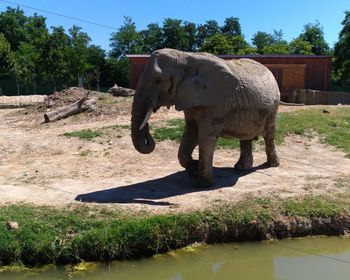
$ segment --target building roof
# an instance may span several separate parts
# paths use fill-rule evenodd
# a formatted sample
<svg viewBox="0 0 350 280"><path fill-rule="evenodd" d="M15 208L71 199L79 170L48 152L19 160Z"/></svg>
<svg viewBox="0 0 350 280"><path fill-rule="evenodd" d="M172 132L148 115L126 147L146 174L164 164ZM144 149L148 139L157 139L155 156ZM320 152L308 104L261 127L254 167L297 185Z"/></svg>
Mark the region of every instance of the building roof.
<svg viewBox="0 0 350 280"><path fill-rule="evenodd" d="M302 58L310 58L314 59L327 58L333 58L330 56L308 55L290 55L292 54L284 55L261 55L257 54L251 55L241 55L224 54L220 55L217 55L218 57L223 58ZM146 58L150 57L150 54L128 54L130 55L126 55L126 57L131 58Z"/></svg>

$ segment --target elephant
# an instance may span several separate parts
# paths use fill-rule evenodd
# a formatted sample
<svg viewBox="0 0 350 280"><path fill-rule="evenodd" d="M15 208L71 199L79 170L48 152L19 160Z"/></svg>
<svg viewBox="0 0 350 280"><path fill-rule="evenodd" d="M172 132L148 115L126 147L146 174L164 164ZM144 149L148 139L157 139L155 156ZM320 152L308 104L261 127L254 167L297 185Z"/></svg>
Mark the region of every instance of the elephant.
<svg viewBox="0 0 350 280"><path fill-rule="evenodd" d="M253 165L252 141L260 135L264 137L268 166L276 167L280 164L275 145L276 116L280 99L280 92L276 81L272 73L263 65L253 60L245 58L227 61L207 53L194 53L184 52L172 49L161 49L153 52L141 76L137 86L132 106L131 127L131 136L133 144L136 150L144 154L151 153L155 147L155 143L149 131L149 119L152 113L157 111L162 105L168 107L175 105L175 110L184 111L185 121L185 126L178 153L178 159L180 164L188 173L198 187L210 187L213 183L213 170L212 166L214 150L218 137L238 138L240 142L240 156L234 168L239 171L251 169ZM199 151L198 160L193 159L192 154L197 144Z"/></svg>

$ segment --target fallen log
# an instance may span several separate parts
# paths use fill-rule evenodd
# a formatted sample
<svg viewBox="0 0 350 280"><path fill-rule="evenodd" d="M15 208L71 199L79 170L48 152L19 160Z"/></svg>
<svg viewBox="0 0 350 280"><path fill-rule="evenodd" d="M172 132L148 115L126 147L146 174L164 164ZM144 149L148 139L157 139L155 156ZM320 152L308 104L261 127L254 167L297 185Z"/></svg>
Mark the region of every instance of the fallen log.
<svg viewBox="0 0 350 280"><path fill-rule="evenodd" d="M56 121L88 110L90 110L94 111L96 108L96 100L95 98L89 99L85 96L76 102L58 109L54 111L48 112L44 114L44 123Z"/></svg>
<svg viewBox="0 0 350 280"><path fill-rule="evenodd" d="M29 95L27 96L0 96L0 109L1 109L24 108L37 105L43 102L47 96L45 95Z"/></svg>
<svg viewBox="0 0 350 280"><path fill-rule="evenodd" d="M115 84L112 88L110 88L109 92L114 96L133 96L135 94L135 90L127 88L121 87L120 87Z"/></svg>

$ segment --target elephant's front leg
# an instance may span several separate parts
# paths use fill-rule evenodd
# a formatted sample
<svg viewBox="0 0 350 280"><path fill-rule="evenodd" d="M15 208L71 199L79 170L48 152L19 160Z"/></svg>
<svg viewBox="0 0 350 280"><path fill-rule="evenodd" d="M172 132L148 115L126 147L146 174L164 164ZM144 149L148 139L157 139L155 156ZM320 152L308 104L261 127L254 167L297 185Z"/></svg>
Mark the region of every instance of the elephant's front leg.
<svg viewBox="0 0 350 280"><path fill-rule="evenodd" d="M186 169L190 177L196 181L198 176L198 160L193 160L192 155L194 149L198 144L198 129L196 121L193 119L186 118L186 122L184 131L180 146L178 153L178 158L180 165Z"/></svg>
<svg viewBox="0 0 350 280"><path fill-rule="evenodd" d="M198 174L197 183L199 187L208 187L212 185L213 183L213 170L212 166L213 160L213 156L215 148L217 137L202 137L199 141L199 153L198 170Z"/></svg>
<svg viewBox="0 0 350 280"><path fill-rule="evenodd" d="M210 187L213 183L213 156L217 140L223 128L224 122L223 120L217 120L213 121L212 119L208 119L201 122L202 125L198 127L199 141L198 139L199 145L199 152L198 173L198 177L197 182L200 187Z"/></svg>

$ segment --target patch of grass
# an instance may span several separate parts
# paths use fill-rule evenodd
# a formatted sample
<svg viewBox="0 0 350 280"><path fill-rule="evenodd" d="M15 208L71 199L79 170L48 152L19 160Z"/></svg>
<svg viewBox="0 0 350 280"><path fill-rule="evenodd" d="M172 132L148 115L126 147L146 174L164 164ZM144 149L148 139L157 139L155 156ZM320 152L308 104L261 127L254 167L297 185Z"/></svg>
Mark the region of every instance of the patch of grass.
<svg viewBox="0 0 350 280"><path fill-rule="evenodd" d="M328 108L325 112L321 109L301 110L288 113L280 113L278 116L276 138L277 143L282 143L285 136L289 134L305 135L308 131L313 130L323 137L324 142L343 150L347 153L347 157L350 157L350 108Z"/></svg>
<svg viewBox="0 0 350 280"><path fill-rule="evenodd" d="M165 127L154 128L153 133L152 133L155 140L159 141L170 140L178 142L180 142L181 139L183 134L185 123L183 119L171 119L173 120L168 120Z"/></svg>
<svg viewBox="0 0 350 280"><path fill-rule="evenodd" d="M325 112L321 109L299 110L294 112L284 113L279 113L277 121L276 141L278 145L283 142L283 138L289 134L293 134L307 136L310 131L314 131L321 135L324 142L334 146L345 151L347 154L346 156L350 158L350 108L333 108L329 107ZM184 128L184 120L180 119L176 119L167 121L164 127L155 128L153 132L154 137L157 141L170 140L180 142ZM217 147L222 148L239 148L239 141L236 139L231 139L219 138L217 142Z"/></svg>
<svg viewBox="0 0 350 280"><path fill-rule="evenodd" d="M178 142L180 142L181 139L183 134L185 123L183 119L174 119L166 122L166 126L164 127L155 128L153 132L153 137L158 141L170 140ZM239 141L236 139L219 138L216 144L217 148L232 148L234 149L239 148Z"/></svg>
<svg viewBox="0 0 350 280"><path fill-rule="evenodd" d="M91 154L91 150L84 150L80 152L79 151L79 156L84 157L85 157Z"/></svg>
<svg viewBox="0 0 350 280"><path fill-rule="evenodd" d="M63 134L64 136L69 137L74 137L86 140L90 140L96 137L102 136L103 133L99 130L84 129L84 130L75 131L71 132L67 132Z"/></svg>
<svg viewBox="0 0 350 280"><path fill-rule="evenodd" d="M348 205L344 205L338 201L327 197L317 196L319 197L308 197L301 199L290 199L283 203L284 212L288 216L300 216L308 218L314 218L312 217L323 218L328 218L332 217L349 209Z"/></svg>
<svg viewBox="0 0 350 280"><path fill-rule="evenodd" d="M273 234L274 230L271 226L276 218L282 216L287 220L296 217L306 219L315 218L326 218L328 222L339 216L349 215L349 205L350 196L336 200L323 197L310 197L303 199L290 199L284 202L276 201L266 198L250 198L233 205L229 204L210 209L203 212L194 212L162 215L126 214L118 210L102 207L96 208L84 206L76 208L58 209L47 207L35 207L27 205L12 205L0 208L0 262L4 265L19 263L29 266L52 263L62 264L101 260L108 261L133 257L149 256L175 249L184 247L195 242L204 242L208 243L247 240L260 240L269 234ZM5 226L6 221L16 221L19 225L19 230L8 230ZM287 231L285 237L291 234Z"/></svg>
<svg viewBox="0 0 350 280"><path fill-rule="evenodd" d="M130 129L130 125L109 125L111 126L106 126L102 128L104 129Z"/></svg>

